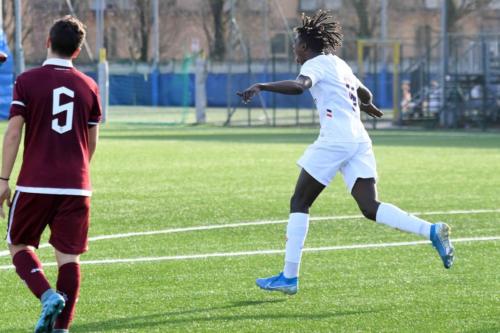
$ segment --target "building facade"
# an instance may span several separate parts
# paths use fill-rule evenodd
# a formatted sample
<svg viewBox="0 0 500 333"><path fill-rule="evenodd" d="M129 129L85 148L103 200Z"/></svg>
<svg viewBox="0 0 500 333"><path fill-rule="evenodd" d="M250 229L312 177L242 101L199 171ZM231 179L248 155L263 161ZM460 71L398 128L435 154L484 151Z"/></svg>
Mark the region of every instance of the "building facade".
<svg viewBox="0 0 500 333"><path fill-rule="evenodd" d="M268 60L272 58L283 60L291 60L292 30L299 22L301 13L313 14L318 8L330 9L344 28L345 42L340 54L351 60L357 56L355 42L358 38L381 39L381 0L243 0L223 1L218 13L208 0L159 0L159 46L160 62L177 61L194 52L202 52L207 56L214 56L214 44L223 47L222 56L216 59L231 59L242 62ZM109 60L115 62L152 62L153 55L152 0L106 0L104 42ZM387 0L387 39L401 41L404 48L404 57L419 57L426 49L432 48L439 38L441 0L409 0L405 1ZM57 17L70 13L64 0L31 0L23 2L23 44L26 61L30 63L40 62L45 56L45 43L48 28ZM473 35L483 32L500 32L500 0L494 0L485 4L478 0L483 5L471 8L453 27L454 33ZM82 51L81 62L91 62L97 58L96 41L96 0L91 0L72 1L75 13L88 27L87 41L89 48ZM4 14L7 33L11 44L13 31L12 6L13 1L4 0Z"/></svg>

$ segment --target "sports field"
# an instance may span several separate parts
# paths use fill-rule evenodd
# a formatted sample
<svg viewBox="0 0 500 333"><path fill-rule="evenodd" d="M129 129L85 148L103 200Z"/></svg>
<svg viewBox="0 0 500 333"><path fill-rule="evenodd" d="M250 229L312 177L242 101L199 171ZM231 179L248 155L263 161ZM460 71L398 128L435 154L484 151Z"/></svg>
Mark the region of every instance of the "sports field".
<svg viewBox="0 0 500 333"><path fill-rule="evenodd" d="M288 204L298 172L295 162L315 137L317 129L284 128L270 129L183 127L123 123L104 126L92 169L94 188L90 251L82 257L82 291L72 332L500 332L500 133L377 131L371 133L378 164L380 198L434 221L445 221L452 226L457 258L452 270L445 270L436 252L420 238L387 228L361 218L340 177L321 196L310 213L313 219L306 242L298 294L292 297L260 291L255 285L255 278L278 273L282 266ZM39 314L39 304L12 270L4 245L0 251L0 332L30 332ZM56 274L51 249L45 245L38 252L46 264L46 274L54 283Z"/></svg>

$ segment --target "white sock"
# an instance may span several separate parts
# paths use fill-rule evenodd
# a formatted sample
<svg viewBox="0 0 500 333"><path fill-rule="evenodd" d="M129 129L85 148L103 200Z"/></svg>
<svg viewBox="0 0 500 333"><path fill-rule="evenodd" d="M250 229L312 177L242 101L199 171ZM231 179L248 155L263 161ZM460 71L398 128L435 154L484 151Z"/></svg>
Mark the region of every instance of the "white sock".
<svg viewBox="0 0 500 333"><path fill-rule="evenodd" d="M412 233L420 235L428 239L430 238L430 231L432 224L406 212L391 204L381 203L378 208L376 215L376 222L387 225L393 228Z"/></svg>
<svg viewBox="0 0 500 333"><path fill-rule="evenodd" d="M283 271L285 277L288 278L298 277L300 265L303 245L307 235L309 220L309 214L301 213L290 213L289 220L287 227L287 237L285 257L285 263Z"/></svg>
<svg viewBox="0 0 500 333"><path fill-rule="evenodd" d="M296 263L285 261L284 267L283 269L283 273L286 278L292 278L297 277L299 273L300 263Z"/></svg>

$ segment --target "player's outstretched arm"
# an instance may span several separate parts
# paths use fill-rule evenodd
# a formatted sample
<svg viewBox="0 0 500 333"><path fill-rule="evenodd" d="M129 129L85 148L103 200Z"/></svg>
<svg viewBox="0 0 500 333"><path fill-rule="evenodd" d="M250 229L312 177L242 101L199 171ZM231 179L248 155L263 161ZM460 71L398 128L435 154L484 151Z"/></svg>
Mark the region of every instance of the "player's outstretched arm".
<svg viewBox="0 0 500 333"><path fill-rule="evenodd" d="M2 166L0 176L0 217L4 218L5 216L3 209L3 204L6 200L8 207L11 203L10 200L11 192L8 181L10 177L17 155L22 136L22 131L24 124L24 118L21 116L14 116L9 121L4 137L2 152Z"/></svg>
<svg viewBox="0 0 500 333"><path fill-rule="evenodd" d="M293 95L297 95L301 94L312 86L312 82L310 78L305 76L300 75L297 79L293 80L288 80L272 82L264 83L257 83L251 86L242 92L237 92L237 95L241 97L241 98L244 103L248 103L251 99L261 91L267 91L284 94Z"/></svg>
<svg viewBox="0 0 500 333"><path fill-rule="evenodd" d="M375 118L379 118L383 116L383 112L378 109L373 103L373 96L369 89L364 86L361 82L359 82L359 86L357 90L357 94L360 101L360 110Z"/></svg>

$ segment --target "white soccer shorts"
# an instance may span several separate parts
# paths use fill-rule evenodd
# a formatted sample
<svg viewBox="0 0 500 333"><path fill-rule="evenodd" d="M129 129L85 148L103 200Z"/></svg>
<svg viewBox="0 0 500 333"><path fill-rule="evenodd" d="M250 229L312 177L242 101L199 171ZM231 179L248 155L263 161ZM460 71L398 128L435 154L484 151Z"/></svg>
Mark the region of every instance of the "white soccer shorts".
<svg viewBox="0 0 500 333"><path fill-rule="evenodd" d="M320 183L327 186L333 179L339 170L342 175L347 188L350 194L357 178L372 178L377 179L376 163L371 142L357 143L328 143L316 141L315 143L309 146L297 163L301 167Z"/></svg>

